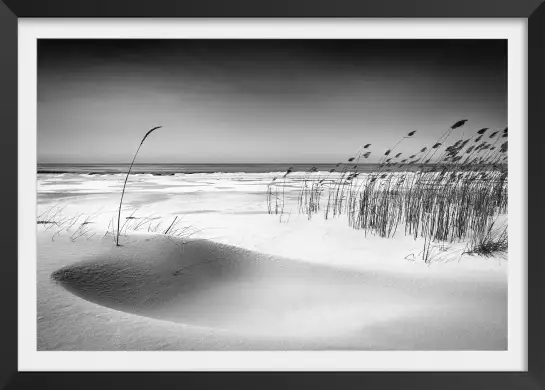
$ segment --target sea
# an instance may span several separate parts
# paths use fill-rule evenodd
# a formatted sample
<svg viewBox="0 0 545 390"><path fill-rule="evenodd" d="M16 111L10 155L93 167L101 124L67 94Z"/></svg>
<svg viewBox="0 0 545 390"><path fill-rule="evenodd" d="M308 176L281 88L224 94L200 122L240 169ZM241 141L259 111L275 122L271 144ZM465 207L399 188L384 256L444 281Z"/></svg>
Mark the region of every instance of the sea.
<svg viewBox="0 0 545 390"><path fill-rule="evenodd" d="M192 164L156 163L135 163L132 168L131 173L138 174L166 175L187 174L212 173L256 173L287 172L289 169L292 172L307 172L313 168L319 171L326 172L331 170L342 171L343 168L354 167L354 164L322 163L313 164L305 163L253 164L243 163L213 164ZM62 174L66 173L96 175L120 174L127 172L130 164L65 164L45 163L47 164L38 164L37 171L38 174ZM371 172L378 169L379 164L358 164L358 171L363 172Z"/></svg>

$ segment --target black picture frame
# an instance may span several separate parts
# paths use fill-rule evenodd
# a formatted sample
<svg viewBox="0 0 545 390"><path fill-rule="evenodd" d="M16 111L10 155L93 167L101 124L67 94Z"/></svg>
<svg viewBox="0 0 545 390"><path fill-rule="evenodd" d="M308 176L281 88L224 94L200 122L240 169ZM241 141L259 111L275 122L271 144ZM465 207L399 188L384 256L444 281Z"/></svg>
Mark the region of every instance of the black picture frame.
<svg viewBox="0 0 545 390"><path fill-rule="evenodd" d="M223 386L254 388L359 388L478 389L484 388L503 389L519 388L530 389L545 389L545 310L545 269L542 250L538 243L543 240L540 224L545 219L543 201L545 174L545 163L541 157L543 153L545 126L545 8L542 0L458 0L454 2L431 0L385 0L370 2L351 0L286 0L263 2L252 0L156 0L152 1L100 0L91 1L37 0L4 0L0 5L0 92L1 144L0 163L3 170L2 184L6 191L1 191L4 222L1 226L0 244L3 249L0 271L1 342L0 347L0 388L10 389L29 388L81 389L116 388L130 387L134 389L165 388L209 388ZM376 17L514 17L527 19L528 25L528 183L528 224L527 229L528 247L528 372L335 372L274 373L236 372L134 373L61 373L17 372L17 193L14 189L17 185L17 20L26 17L285 17L334 17L353 18Z"/></svg>

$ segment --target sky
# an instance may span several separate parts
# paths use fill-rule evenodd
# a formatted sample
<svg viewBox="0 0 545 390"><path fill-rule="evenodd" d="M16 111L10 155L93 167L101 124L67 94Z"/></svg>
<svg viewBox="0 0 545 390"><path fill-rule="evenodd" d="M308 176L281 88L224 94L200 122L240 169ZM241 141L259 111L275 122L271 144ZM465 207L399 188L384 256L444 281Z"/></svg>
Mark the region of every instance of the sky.
<svg viewBox="0 0 545 390"><path fill-rule="evenodd" d="M504 129L507 125L507 40L161 40L78 40L40 39L38 45L38 163L129 163L144 134L152 127L163 126L146 140L136 161L142 163L325 163L344 161L365 144L371 143L369 162L374 162L408 132L416 130L416 134L395 148L406 155L433 144L456 120L467 119L468 123L453 134L454 140L484 127Z"/></svg>

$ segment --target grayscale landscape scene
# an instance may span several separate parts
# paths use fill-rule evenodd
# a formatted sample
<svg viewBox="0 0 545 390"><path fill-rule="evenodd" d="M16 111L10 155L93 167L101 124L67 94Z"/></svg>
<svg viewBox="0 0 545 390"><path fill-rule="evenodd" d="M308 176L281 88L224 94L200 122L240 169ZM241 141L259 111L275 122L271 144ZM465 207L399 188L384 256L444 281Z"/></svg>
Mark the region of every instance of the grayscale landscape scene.
<svg viewBox="0 0 545 390"><path fill-rule="evenodd" d="M508 212L507 40L406 40L122 39L40 39L38 43L37 186L37 349L95 351L220 350L508 350Z"/></svg>

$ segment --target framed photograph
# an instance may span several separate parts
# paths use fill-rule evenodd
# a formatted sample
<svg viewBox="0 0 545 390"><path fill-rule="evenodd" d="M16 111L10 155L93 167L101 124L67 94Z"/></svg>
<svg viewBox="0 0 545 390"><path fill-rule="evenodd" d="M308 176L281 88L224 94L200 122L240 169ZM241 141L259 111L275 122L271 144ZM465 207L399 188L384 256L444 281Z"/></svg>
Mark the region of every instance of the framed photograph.
<svg viewBox="0 0 545 390"><path fill-rule="evenodd" d="M218 386L230 380L237 386L347 387L376 386L544 388L543 366L543 269L536 244L544 211L539 201L544 165L538 158L543 123L544 7L538 0L512 4L478 1L448 10L432 2L361 5L345 3L304 5L198 4L166 1L125 8L122 3L4 1L0 8L2 35L2 108L7 192L4 201L17 223L4 227L5 248L10 248L0 296L5 307L6 371L1 378L8 388L126 386Z"/></svg>

